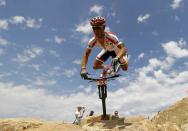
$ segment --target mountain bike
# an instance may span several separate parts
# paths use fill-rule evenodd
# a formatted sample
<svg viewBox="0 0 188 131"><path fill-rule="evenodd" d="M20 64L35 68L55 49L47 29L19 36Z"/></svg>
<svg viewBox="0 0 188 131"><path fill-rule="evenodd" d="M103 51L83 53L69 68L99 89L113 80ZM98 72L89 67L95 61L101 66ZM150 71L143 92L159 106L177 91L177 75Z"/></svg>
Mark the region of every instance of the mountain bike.
<svg viewBox="0 0 188 131"><path fill-rule="evenodd" d="M119 74L115 74L111 76L107 76L107 77L103 74L104 70L100 75L100 76L99 78L95 78L91 77L86 78L86 80L89 80L89 82L96 82L97 84L99 96L99 99L103 100L102 101L103 116L105 117L106 115L106 101L105 101L107 97L107 82L112 81L110 80L115 80L116 78L122 76Z"/></svg>

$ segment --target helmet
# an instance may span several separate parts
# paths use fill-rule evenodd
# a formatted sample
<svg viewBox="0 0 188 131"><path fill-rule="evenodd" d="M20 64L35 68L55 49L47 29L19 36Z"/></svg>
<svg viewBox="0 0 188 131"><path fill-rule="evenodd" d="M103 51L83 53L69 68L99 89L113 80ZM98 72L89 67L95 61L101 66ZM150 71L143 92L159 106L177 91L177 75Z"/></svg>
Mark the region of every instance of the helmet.
<svg viewBox="0 0 188 131"><path fill-rule="evenodd" d="M101 17L102 16L98 16L93 18L90 20L91 27L92 26L100 26L105 25L105 18Z"/></svg>

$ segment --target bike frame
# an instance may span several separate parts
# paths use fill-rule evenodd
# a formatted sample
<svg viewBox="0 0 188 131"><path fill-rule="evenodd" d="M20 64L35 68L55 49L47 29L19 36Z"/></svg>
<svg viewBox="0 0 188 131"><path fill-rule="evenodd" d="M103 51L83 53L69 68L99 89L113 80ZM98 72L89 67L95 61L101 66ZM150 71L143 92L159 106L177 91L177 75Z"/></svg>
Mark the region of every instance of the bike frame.
<svg viewBox="0 0 188 131"><path fill-rule="evenodd" d="M98 91L99 95L99 99L103 100L102 101L103 115L104 116L106 116L106 101L105 101L107 97L107 81L114 80L116 79L113 79L120 76L119 74L115 74L114 76L107 77L95 78L89 77L85 79L87 80L91 80L88 82L97 82Z"/></svg>

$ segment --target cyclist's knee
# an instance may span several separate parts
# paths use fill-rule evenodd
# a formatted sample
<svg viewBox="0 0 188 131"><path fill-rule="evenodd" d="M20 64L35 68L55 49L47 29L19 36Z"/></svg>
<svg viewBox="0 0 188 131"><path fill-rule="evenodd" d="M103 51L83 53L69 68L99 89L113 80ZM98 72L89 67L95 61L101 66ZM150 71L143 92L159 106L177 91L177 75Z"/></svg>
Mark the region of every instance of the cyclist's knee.
<svg viewBox="0 0 188 131"><path fill-rule="evenodd" d="M101 66L103 63L97 60L96 60L93 65L93 68L94 70L102 68L101 67Z"/></svg>
<svg viewBox="0 0 188 131"><path fill-rule="evenodd" d="M94 64L93 67L94 70L98 69L98 66Z"/></svg>
<svg viewBox="0 0 188 131"><path fill-rule="evenodd" d="M99 68L99 64L95 63L94 62L93 69L95 70Z"/></svg>
<svg viewBox="0 0 188 131"><path fill-rule="evenodd" d="M121 65L121 67L123 71L127 71L128 69L128 65L126 63L125 65Z"/></svg>

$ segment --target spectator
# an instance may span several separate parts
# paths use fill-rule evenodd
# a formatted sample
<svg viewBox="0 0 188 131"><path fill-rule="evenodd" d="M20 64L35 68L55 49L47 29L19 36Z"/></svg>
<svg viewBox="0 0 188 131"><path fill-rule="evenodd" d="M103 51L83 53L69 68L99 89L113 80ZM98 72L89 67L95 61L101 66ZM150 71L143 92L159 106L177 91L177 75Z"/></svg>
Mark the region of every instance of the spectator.
<svg viewBox="0 0 188 131"><path fill-rule="evenodd" d="M82 107L78 106L76 111L75 112L75 116L76 118L74 122L72 123L75 124L79 125L83 117L85 111L85 107Z"/></svg>
<svg viewBox="0 0 188 131"><path fill-rule="evenodd" d="M94 112L95 111L91 110L89 115L87 116L93 116Z"/></svg>
<svg viewBox="0 0 188 131"><path fill-rule="evenodd" d="M114 114L115 118L119 118L119 116L118 111L115 111Z"/></svg>

